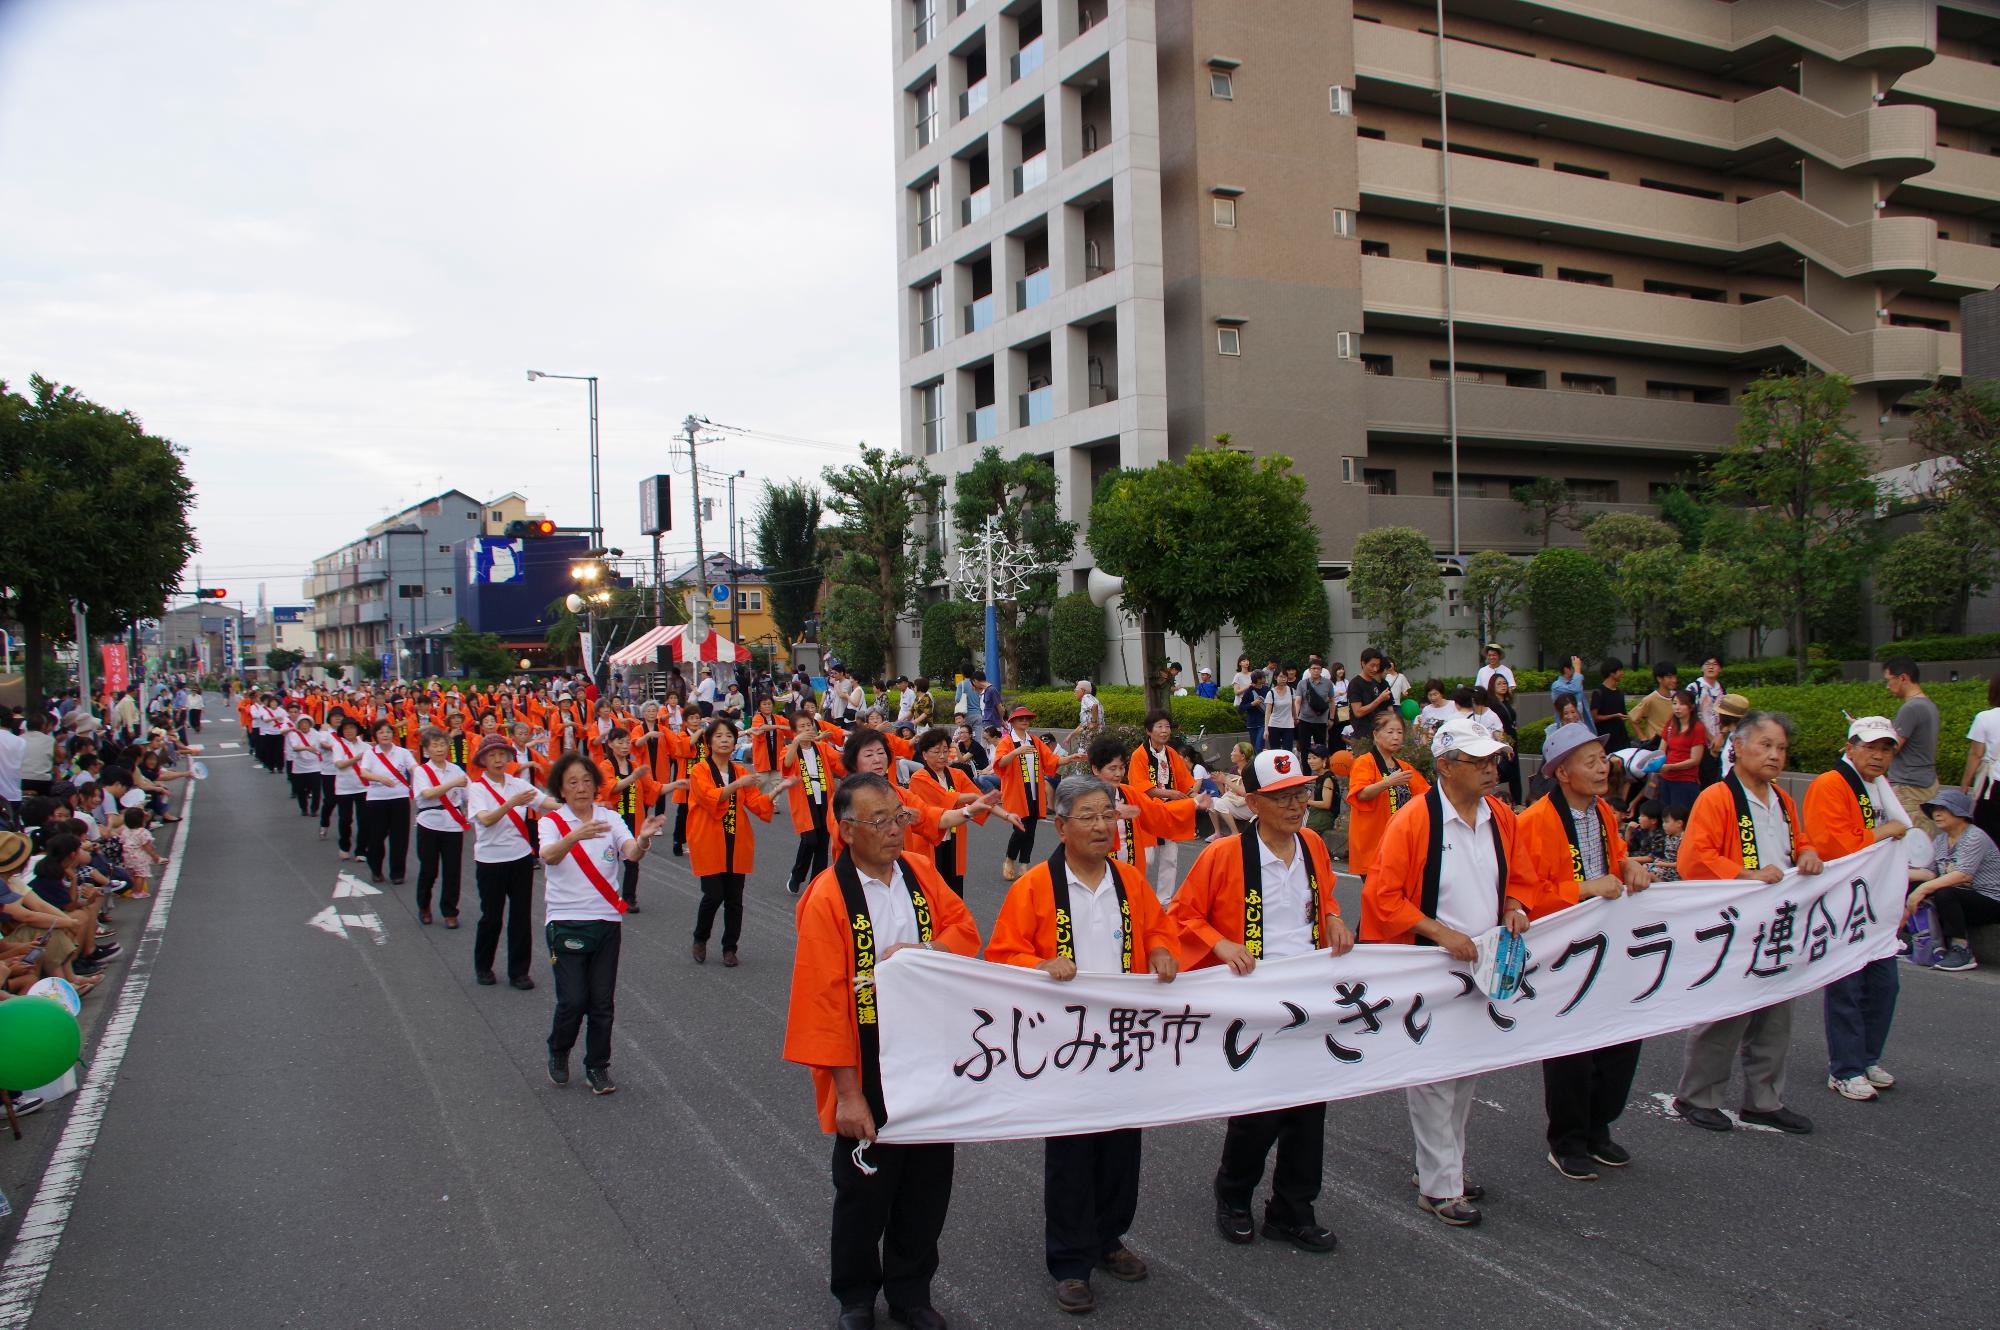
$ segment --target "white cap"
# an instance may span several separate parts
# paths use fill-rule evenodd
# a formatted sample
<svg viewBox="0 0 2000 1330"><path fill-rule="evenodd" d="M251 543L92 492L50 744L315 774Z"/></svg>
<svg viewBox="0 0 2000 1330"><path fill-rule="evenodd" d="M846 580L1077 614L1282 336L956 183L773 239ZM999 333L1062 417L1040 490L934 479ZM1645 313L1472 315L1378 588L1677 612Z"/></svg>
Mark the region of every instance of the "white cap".
<svg viewBox="0 0 2000 1330"><path fill-rule="evenodd" d="M1866 744L1883 741L1895 742L1899 738L1889 719L1878 716L1862 716L1852 720L1847 731L1847 740Z"/></svg>
<svg viewBox="0 0 2000 1330"><path fill-rule="evenodd" d="M1259 753L1245 774L1243 784L1246 792L1269 794L1307 784L1311 778L1305 773L1302 763L1295 753L1279 749L1270 749Z"/></svg>
<svg viewBox="0 0 2000 1330"><path fill-rule="evenodd" d="M1446 721L1438 727L1432 739L1431 750L1434 757L1442 757L1449 754L1473 758L1482 758L1502 752L1506 746L1493 737L1491 731L1476 721L1462 717Z"/></svg>

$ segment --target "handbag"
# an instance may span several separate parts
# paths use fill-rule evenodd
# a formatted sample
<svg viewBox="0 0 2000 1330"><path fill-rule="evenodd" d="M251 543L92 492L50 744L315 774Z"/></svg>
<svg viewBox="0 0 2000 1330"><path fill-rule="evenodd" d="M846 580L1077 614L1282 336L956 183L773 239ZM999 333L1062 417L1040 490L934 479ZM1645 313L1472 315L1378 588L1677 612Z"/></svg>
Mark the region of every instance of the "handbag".
<svg viewBox="0 0 2000 1330"><path fill-rule="evenodd" d="M545 934L552 965L564 956L587 956L596 952L610 936L609 930L621 927L617 922L601 920L550 920L545 925Z"/></svg>
<svg viewBox="0 0 2000 1330"><path fill-rule="evenodd" d="M1909 942L1908 961L1923 967L1933 967L1945 949L1945 941L1935 906L1928 899L1912 911L1908 924Z"/></svg>

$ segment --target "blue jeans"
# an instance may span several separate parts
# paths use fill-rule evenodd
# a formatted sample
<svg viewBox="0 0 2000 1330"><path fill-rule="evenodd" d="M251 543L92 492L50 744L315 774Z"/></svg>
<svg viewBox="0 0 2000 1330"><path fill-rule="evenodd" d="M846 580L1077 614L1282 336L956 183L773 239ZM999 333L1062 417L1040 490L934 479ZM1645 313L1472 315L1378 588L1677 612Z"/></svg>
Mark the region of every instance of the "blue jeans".
<svg viewBox="0 0 2000 1330"><path fill-rule="evenodd" d="M1824 988L1823 997L1830 1075L1843 1079L1862 1075L1867 1067L1880 1062L1893 1019L1899 987L1898 963L1894 956L1870 962L1860 970Z"/></svg>

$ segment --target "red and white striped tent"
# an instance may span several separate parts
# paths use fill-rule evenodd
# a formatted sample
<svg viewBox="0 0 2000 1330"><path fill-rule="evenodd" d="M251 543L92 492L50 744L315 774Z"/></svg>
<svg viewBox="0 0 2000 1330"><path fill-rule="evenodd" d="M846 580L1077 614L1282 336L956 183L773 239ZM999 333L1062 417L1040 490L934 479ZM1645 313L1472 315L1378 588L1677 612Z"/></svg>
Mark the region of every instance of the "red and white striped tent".
<svg viewBox="0 0 2000 1330"><path fill-rule="evenodd" d="M610 665L624 668L653 663L660 648L670 646L675 660L683 662L694 660L708 662L733 661L747 663L752 659L748 648L723 637L712 629L696 647L687 641L687 625L670 625L649 630L609 657Z"/></svg>

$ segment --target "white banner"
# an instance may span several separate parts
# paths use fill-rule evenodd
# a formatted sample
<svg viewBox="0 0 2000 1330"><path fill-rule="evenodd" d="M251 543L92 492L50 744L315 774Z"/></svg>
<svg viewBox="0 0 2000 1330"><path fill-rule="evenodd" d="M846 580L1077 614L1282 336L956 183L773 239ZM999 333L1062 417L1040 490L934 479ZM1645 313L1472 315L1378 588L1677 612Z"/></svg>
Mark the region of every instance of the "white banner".
<svg viewBox="0 0 2000 1330"><path fill-rule="evenodd" d="M1522 989L1506 1002L1492 1003L1473 983L1471 967L1430 946L1360 945L1343 957L1303 956L1264 964L1242 978L1214 966L1163 984L1148 976L1087 975L1059 984L1042 972L910 948L877 967L886 1141L907 1143L1014 1139L1181 1122L1370 1094L1474 1074L1671 1032L1813 992L1875 959L1891 956L1907 886L1904 847L1893 840L1834 863L1818 876L1789 875L1779 884L1673 881L1618 900L1593 900L1538 921L1526 935L1529 956Z"/></svg>

